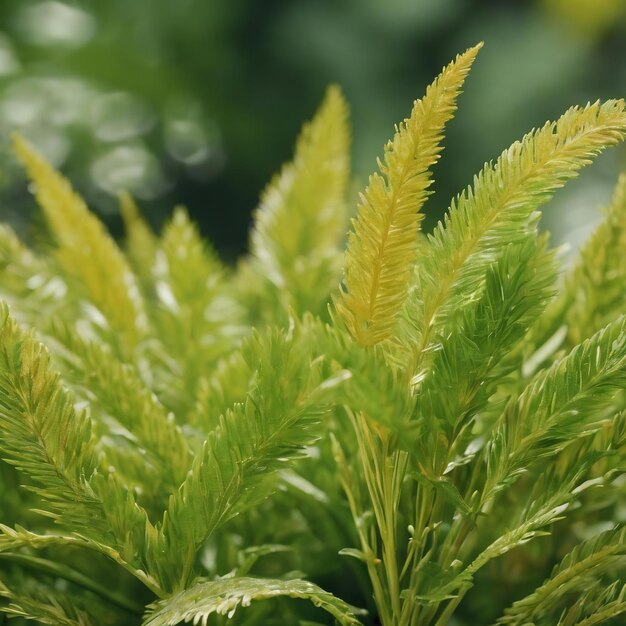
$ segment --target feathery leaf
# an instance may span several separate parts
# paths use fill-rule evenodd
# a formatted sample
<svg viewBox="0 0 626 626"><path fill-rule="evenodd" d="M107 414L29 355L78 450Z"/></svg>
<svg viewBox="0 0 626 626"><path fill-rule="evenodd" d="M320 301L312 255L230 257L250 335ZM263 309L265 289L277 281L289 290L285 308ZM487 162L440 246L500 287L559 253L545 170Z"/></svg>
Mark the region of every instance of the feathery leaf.
<svg viewBox="0 0 626 626"><path fill-rule="evenodd" d="M343 626L360 626L356 614L363 613L312 583L304 580L282 580L242 577L222 579L210 582L199 583L180 593L152 606L142 626L176 626L182 622L206 625L211 614L222 615L232 619L237 608L249 606L251 602L281 597L286 597L309 600L317 606L331 614Z"/></svg>
<svg viewBox="0 0 626 626"><path fill-rule="evenodd" d="M81 197L76 194L68 182L58 173L19 135L14 135L14 148L36 186L36 196L58 245L57 254L60 263L68 274L81 284L86 296L104 315L112 333L119 334L120 340L111 336L111 341L121 341L120 349L123 355L134 348L145 330L146 320L140 295L132 273L125 258L102 224L93 213L89 212Z"/></svg>
<svg viewBox="0 0 626 626"><path fill-rule="evenodd" d="M415 282L404 309L404 314L415 338L413 371L417 372L426 367L424 356L431 351L437 332L452 313L472 300L484 278L487 267L504 245L522 240L536 231L538 216L537 209L606 147L616 144L626 136L626 113L623 100L611 100L602 104L597 102L584 108L572 107L556 122L546 123L542 128L530 133L503 152L495 164L487 164L475 178L474 183L453 202L445 219L428 238L428 244L420 248L414 276Z"/></svg>
<svg viewBox="0 0 626 626"><path fill-rule="evenodd" d="M285 314L291 306L299 315L307 311L322 312L324 303L339 277L340 248L346 222L345 195L349 172L349 149L348 106L337 86L330 86L314 119L304 126L297 141L293 161L285 165L264 191L254 217L255 223L250 242L251 253L256 261L257 280L268 279L273 287L269 288L277 297L285 300L282 304Z"/></svg>
<svg viewBox="0 0 626 626"><path fill-rule="evenodd" d="M423 99L416 100L410 116L398 127L394 137L386 146L383 160L378 163L380 173L371 174L367 187L360 200L357 218L353 222L345 257L345 277L341 295L335 303L349 330L357 341L364 345L376 344L392 335L396 314L402 305L406 296L411 268L414 263L419 225L422 217L420 210L426 200L432 180L430 169L439 159L444 126L456 112L456 99L482 43L459 56L445 68L439 76L427 89Z"/></svg>

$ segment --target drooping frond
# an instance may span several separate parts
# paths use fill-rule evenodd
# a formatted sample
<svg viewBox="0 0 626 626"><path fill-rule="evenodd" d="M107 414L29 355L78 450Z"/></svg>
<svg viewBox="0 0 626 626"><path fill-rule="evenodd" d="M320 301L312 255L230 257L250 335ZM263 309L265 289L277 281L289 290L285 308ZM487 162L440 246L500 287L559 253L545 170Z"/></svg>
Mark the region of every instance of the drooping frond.
<svg viewBox="0 0 626 626"><path fill-rule="evenodd" d="M13 138L15 149L36 186L36 197L43 210L48 225L58 245L57 256L66 273L80 284L88 300L99 309L104 316L112 334L110 340L116 344L124 355L134 348L145 329L146 320L140 296L134 278L125 258L100 221L87 208L83 200L74 191L68 182L41 157L24 139L17 135Z"/></svg>
<svg viewBox="0 0 626 626"><path fill-rule="evenodd" d="M533 623L542 616L552 614L563 609L564 600L585 591L604 575L617 576L620 570L626 571L626 530L623 526L614 528L578 545L556 566L547 580L531 594L513 604L498 621L498 626L522 626L528 623Z"/></svg>
<svg viewBox="0 0 626 626"><path fill-rule="evenodd" d="M255 213L255 225L251 235L250 247L252 255L256 260L256 281L268 279L273 287L269 287L282 302L285 314L292 308L299 314L309 311L320 312L339 276L340 248L347 220L345 195L349 172L349 146L348 107L338 87L331 86L313 120L304 126L297 142L294 157L271 182L262 194L259 208Z"/></svg>
<svg viewBox="0 0 626 626"><path fill-rule="evenodd" d="M371 174L367 187L360 200L357 217L353 222L353 229L349 235L344 264L345 277L341 296L336 300L336 306L354 338L363 345L374 345L391 336L396 316L406 296L410 274L415 258L419 225L422 217L420 210L426 200L432 180L430 168L436 163L442 150L441 142L445 125L453 116L456 109L456 100L481 44L460 55L444 69L437 79L429 86L423 99L415 101L410 117L400 124L393 139L386 145L383 159L379 163L380 173Z"/></svg>
<svg viewBox="0 0 626 626"><path fill-rule="evenodd" d="M573 350L570 354L535 376L519 397L508 404L498 422L487 447L488 474L485 486L483 501L488 501L493 495L513 482L537 460L553 455L577 438L593 433L607 417L603 412L611 403L616 393L626 385L626 317L622 316Z"/></svg>
<svg viewBox="0 0 626 626"><path fill-rule="evenodd" d="M311 353L305 340L288 338L281 333L273 331L264 336L256 334L247 342L245 353L250 366L256 369L254 384L244 403L235 405L221 417L218 428L210 434L180 490L171 500L164 517L159 550L168 555L169 566L161 575L166 588L179 589L187 583L192 570L197 549L218 527L244 508L262 500L269 494L265 479L270 473L284 466L285 462L301 455L302 448L315 440L318 426L326 410L323 400L324 394L338 382L323 379L320 360L312 363L306 355Z"/></svg>
<svg viewBox="0 0 626 626"><path fill-rule="evenodd" d="M211 615L216 614L232 618L239 607L246 608L253 602L282 597L286 597L309 600L332 615L342 626L359 626L360 622L355 615L362 612L310 582L303 580L285 580L243 577L239 578L227 578L209 582L200 583L152 606L142 626L176 626L181 623L191 622L206 626Z"/></svg>
<svg viewBox="0 0 626 626"><path fill-rule="evenodd" d="M165 347L165 355L155 354L156 359L161 358L163 379L157 382L162 401L182 419L194 404L199 380L219 359L231 349L241 329L238 318L239 313L232 300L225 292L223 280L225 270L213 250L205 243L184 209L179 207L164 230L154 269L155 284L158 306L154 319L160 342Z"/></svg>
<svg viewBox="0 0 626 626"><path fill-rule="evenodd" d="M124 191L119 196L120 211L125 227L127 256L136 274L143 283L149 283L157 249L157 239L147 223L143 218L133 198L129 193Z"/></svg>
<svg viewBox="0 0 626 626"><path fill-rule="evenodd" d="M602 104L597 102L584 108L572 107L556 122L548 123L515 143L501 155L495 164L487 164L475 179L474 185L461 194L452 204L444 224L440 223L428 240L428 245L421 247L416 265L415 282L404 311L416 340L413 363L414 371L420 371L436 335L448 316L473 298L484 278L486 268L505 244L522 240L535 231L538 218L536 209L549 200L555 191L577 175L578 171L605 148L621 141L626 134L626 114L623 100L612 100Z"/></svg>

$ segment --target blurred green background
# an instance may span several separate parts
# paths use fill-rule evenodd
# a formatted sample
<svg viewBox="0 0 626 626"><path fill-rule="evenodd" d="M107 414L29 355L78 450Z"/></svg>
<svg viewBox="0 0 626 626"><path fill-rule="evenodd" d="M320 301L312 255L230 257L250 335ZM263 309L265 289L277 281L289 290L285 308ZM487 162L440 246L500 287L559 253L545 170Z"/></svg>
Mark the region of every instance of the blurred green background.
<svg viewBox="0 0 626 626"><path fill-rule="evenodd" d="M124 188L132 192L154 226L159 228L174 204L183 203L223 255L232 260L245 250L251 212L265 183L289 156L301 122L312 115L328 83L339 83L352 106L354 173L362 185L396 124L408 114L412 102L453 55L482 39L486 45L469 80L455 121L450 125L444 157L437 167L436 195L429 201L427 226L439 218L451 199L483 165L525 132L560 114L568 105L626 95L626 0L295 0L290 2L227 0L118 0L82 1L0 0L0 197L3 215L27 236L32 229L31 210L33 202L9 150L8 133L19 129L67 175L118 235L120 230L115 193ZM552 203L547 220L557 239L582 240L595 220L595 209L607 200L619 169L626 167L624 150L607 154Z"/></svg>

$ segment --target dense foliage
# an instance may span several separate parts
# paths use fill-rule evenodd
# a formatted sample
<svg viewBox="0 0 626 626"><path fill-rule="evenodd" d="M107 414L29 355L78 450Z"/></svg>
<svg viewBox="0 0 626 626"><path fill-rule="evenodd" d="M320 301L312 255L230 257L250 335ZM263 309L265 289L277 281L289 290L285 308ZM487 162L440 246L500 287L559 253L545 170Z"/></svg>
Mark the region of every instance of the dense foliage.
<svg viewBox="0 0 626 626"><path fill-rule="evenodd" d="M621 177L606 216L572 267L559 276L560 257L538 230L540 207L598 153L626 137L626 109L621 99L574 108L515 143L484 168L450 206L445 221L425 237L418 230L445 128L480 45L450 62L397 129L359 201L344 251L343 236L349 221L348 108L337 87L330 88L316 117L303 128L294 157L262 193L248 255L234 271L222 264L180 207L158 237L147 227L130 196L119 196L127 231L124 253L67 182L19 136L14 145L31 178L50 234L33 252L5 225L0 234L0 422L0 610L14 618L71 626L134 624L173 626L180 623L304 624L337 622L407 626L474 624L565 626L619 623L626 610L624 519L626 440L626 254L626 176Z"/></svg>

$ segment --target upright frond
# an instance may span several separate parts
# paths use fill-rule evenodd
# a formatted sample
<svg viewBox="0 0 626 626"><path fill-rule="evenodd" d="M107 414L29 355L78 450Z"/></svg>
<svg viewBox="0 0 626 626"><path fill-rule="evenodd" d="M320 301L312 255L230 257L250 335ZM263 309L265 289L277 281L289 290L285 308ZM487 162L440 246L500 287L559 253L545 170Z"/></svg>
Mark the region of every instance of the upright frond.
<svg viewBox="0 0 626 626"><path fill-rule="evenodd" d="M436 419L453 448L448 456L453 457L462 454L471 436L471 419L483 409L505 375L511 372L512 366L504 361L509 352L525 334L533 321L551 296L556 270L552 252L546 250L546 241L540 243L533 236L524 243L507 245L486 270L485 281L473 302L455 312L437 336L437 346L429 367L416 375L414 389L419 414L422 419Z"/></svg>
<svg viewBox="0 0 626 626"><path fill-rule="evenodd" d="M321 377L320 361L311 363L306 355L310 353L306 343L299 339L286 339L282 333L274 331L265 336L256 335L247 343L246 352L250 366L257 365L254 385L243 404L236 404L223 415L216 430L210 434L180 490L171 500L165 515L160 539L162 546L157 552L165 566L161 575L166 588L179 589L187 583L193 570L196 551L218 527L244 508L265 498L271 490L265 484L267 476L284 466L285 462L301 455L303 447L316 440L318 427L327 408L322 402L324 390L332 388L334 383ZM167 561L163 561L162 554L167 554Z"/></svg>
<svg viewBox="0 0 626 626"><path fill-rule="evenodd" d="M119 196L120 211L125 227L127 256L135 272L141 281L149 283L158 245L156 237L142 216L132 196L127 192L122 192Z"/></svg>
<svg viewBox="0 0 626 626"><path fill-rule="evenodd" d="M59 376L52 370L50 356L42 344L21 329L9 315L5 304L0 308L0 452L2 458L33 479L36 485L35 491L46 503L47 508L44 514L97 544L114 548L120 560L126 560L130 569L142 567L143 544L151 526L144 511L136 505L133 495L119 483L114 473L104 476L99 470L102 460L95 452L96 441L92 434L91 421L84 410L77 410L74 405L74 398L61 383Z"/></svg>
<svg viewBox="0 0 626 626"><path fill-rule="evenodd" d="M626 172L620 176L610 204L604 213L604 218L581 250L573 265L565 275L563 287L544 315L538 320L529 339L529 345L538 350L544 345L561 329L561 340L555 348L562 347L570 349L599 330L618 315L626 310L626 290L624 286L626 279Z"/></svg>
<svg viewBox="0 0 626 626"><path fill-rule="evenodd" d="M14 139L15 150L36 186L36 197L43 210L48 225L58 245L57 256L66 273L79 283L86 296L103 314L111 331L111 339L125 355L135 347L145 328L146 320L140 295L132 273L125 258L101 222L87 208L82 198L75 193L68 181L58 173L20 136L16 135Z"/></svg>
<svg viewBox="0 0 626 626"><path fill-rule="evenodd" d="M304 126L296 144L294 157L269 184L262 194L259 208L255 211L255 225L251 235L250 248L257 265L258 280L268 278L276 297L286 299L282 304L285 314L291 306L299 314L309 311L321 312L330 291L337 281L339 273L340 246L347 222L345 194L349 173L349 146L348 107L339 89L331 85L314 119Z"/></svg>
<svg viewBox="0 0 626 626"><path fill-rule="evenodd" d="M549 200L552 195L606 147L617 144L626 134L626 114L623 100L612 100L602 104L597 102L584 108L572 107L556 122L548 123L540 129L530 133L503 152L495 164L487 164L475 179L474 185L461 194L452 204L444 224L439 224L425 246L420 248L413 287L404 311L416 340L412 367L419 372L436 334L448 316L474 298L484 277L486 268L505 244L522 240L535 231L538 218L537 208Z"/></svg>
<svg viewBox="0 0 626 626"><path fill-rule="evenodd" d="M183 421L196 400L199 381L233 346L241 331L237 308L226 292L224 281L225 269L215 253L202 239L197 228L190 219L185 209L179 207L175 211L171 221L165 226L153 271L158 305L153 322L165 351L164 355L154 354L157 359L162 358L159 370L163 380L157 381L159 393L164 403Z"/></svg>
<svg viewBox="0 0 626 626"><path fill-rule="evenodd" d="M481 45L477 45L455 59L427 89L423 99L415 101L410 117L400 124L393 139L386 145L383 159L378 163L380 172L372 174L359 203L358 216L353 222L344 261L345 278L341 296L336 300L336 306L354 338L363 345L376 344L392 335L396 315L406 296L410 274L415 258L419 226L422 216L420 209L426 200L432 180L430 168L437 162L442 150L441 142L445 125L454 115L458 95Z"/></svg>

